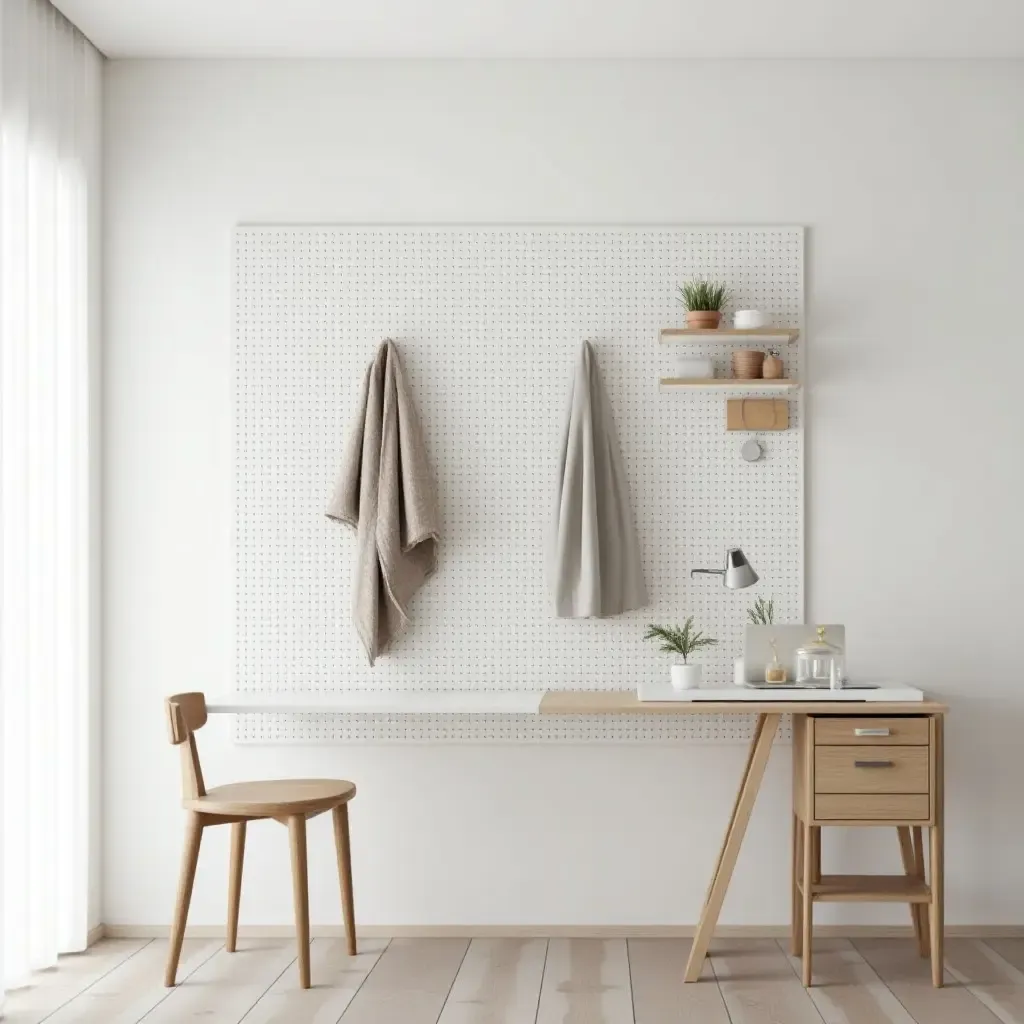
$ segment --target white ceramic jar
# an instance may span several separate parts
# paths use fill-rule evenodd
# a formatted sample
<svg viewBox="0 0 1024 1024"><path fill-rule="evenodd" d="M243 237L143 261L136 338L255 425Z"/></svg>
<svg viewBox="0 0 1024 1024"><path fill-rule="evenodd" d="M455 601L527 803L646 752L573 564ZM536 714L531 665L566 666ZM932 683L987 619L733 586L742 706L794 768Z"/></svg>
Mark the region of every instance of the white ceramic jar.
<svg viewBox="0 0 1024 1024"><path fill-rule="evenodd" d="M737 329L757 329L768 325L768 318L766 314L759 310L749 309L735 311L733 317L734 327Z"/></svg>

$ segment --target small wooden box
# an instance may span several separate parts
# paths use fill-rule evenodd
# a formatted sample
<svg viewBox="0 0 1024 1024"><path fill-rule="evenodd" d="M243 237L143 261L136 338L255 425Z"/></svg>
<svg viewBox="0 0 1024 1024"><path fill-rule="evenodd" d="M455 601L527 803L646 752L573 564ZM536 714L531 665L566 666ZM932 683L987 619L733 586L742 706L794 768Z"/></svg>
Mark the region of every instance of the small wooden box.
<svg viewBox="0 0 1024 1024"><path fill-rule="evenodd" d="M781 399L727 399L727 430L767 431L774 430L787 430L789 425L788 401Z"/></svg>

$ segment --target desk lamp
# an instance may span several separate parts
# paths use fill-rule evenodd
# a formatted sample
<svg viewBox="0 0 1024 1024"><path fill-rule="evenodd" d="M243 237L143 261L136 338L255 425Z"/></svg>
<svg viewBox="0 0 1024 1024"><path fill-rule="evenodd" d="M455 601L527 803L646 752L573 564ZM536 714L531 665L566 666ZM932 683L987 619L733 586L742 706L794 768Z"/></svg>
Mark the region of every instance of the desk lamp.
<svg viewBox="0 0 1024 1024"><path fill-rule="evenodd" d="M727 550L724 569L708 569L704 568L691 570L691 578L697 574L722 575L724 586L731 589L742 589L750 586L758 582L759 578L756 572L752 568L743 552L738 546Z"/></svg>

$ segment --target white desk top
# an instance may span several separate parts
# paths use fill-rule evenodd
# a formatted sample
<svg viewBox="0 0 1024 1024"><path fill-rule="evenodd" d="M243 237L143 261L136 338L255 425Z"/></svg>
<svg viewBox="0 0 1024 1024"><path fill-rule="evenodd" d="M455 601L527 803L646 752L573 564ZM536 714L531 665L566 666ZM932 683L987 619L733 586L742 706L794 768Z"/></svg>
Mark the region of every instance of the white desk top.
<svg viewBox="0 0 1024 1024"><path fill-rule="evenodd" d="M668 680L653 680L641 683L637 698L642 701L675 702L749 702L764 703L773 702L795 704L806 702L870 702L922 702L925 698L923 691L915 687L874 684L875 688L819 689L804 689L793 686L768 689L734 686L718 688L697 688L677 691Z"/></svg>
<svg viewBox="0 0 1024 1024"><path fill-rule="evenodd" d="M214 696L207 699L207 710L210 714L233 713L351 713L372 714L391 713L414 714L538 714L544 691L444 692L405 692L348 691L321 693L251 693L237 692Z"/></svg>
<svg viewBox="0 0 1024 1024"><path fill-rule="evenodd" d="M665 694L649 691L648 699L640 701L635 691L487 691L395 692L357 691L317 693L268 692L262 693L233 692L207 698L208 714L255 713L402 714L459 714L482 715L523 714L596 714L612 712L678 712L713 713L725 711L762 712L766 710L844 713L855 701L877 713L886 708L930 714L937 706L927 701L921 691L911 688L895 688L873 691L844 691L841 696L824 691L803 691L778 695L773 691L744 690L737 687L678 692L665 683Z"/></svg>

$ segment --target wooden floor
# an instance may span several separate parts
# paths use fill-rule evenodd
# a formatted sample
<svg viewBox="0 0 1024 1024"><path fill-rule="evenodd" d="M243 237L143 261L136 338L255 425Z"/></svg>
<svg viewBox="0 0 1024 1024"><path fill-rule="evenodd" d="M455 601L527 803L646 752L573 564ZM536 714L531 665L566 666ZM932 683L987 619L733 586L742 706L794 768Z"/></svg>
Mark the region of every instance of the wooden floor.
<svg viewBox="0 0 1024 1024"><path fill-rule="evenodd" d="M419 939L363 940L360 956L348 959L341 940L317 939L312 942L313 989L298 989L293 942L287 939L242 941L238 953L228 954L217 940L186 939L176 990L161 987L166 941L105 939L84 954L63 958L58 969L40 974L32 986L8 994L5 1024L136 1024L178 1024L196 1020L209 1024L520 1024L926 1024L1024 1024L1024 939L947 940L946 989L932 989L927 962L919 958L910 939L821 940L815 943L816 987L807 992L798 983L798 966L774 940L717 940L700 983L684 987L681 980L690 940L504 939Z"/></svg>

